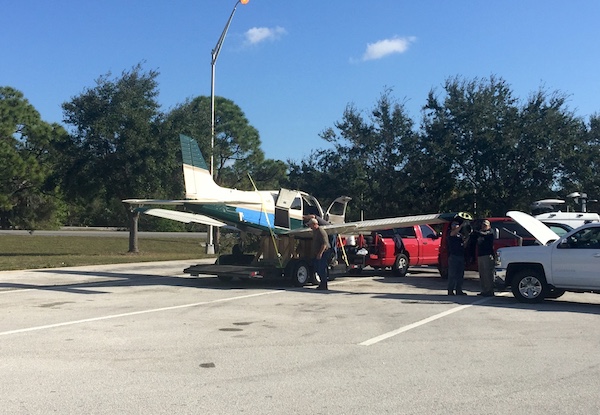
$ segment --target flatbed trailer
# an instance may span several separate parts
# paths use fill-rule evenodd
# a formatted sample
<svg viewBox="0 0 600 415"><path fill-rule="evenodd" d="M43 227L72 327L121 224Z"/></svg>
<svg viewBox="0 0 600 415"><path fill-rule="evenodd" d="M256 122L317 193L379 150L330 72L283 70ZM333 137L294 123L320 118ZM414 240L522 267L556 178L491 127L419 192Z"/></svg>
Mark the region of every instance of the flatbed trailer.
<svg viewBox="0 0 600 415"><path fill-rule="evenodd" d="M206 264L197 264L184 269L184 273L190 274L191 276L208 275L215 275L222 281L226 282L237 278L241 280L261 279L267 279L288 281L297 286L301 286L313 283L318 284L319 280L314 278L311 265L305 261L290 261L288 269L283 269L271 266L254 266L232 265ZM333 281L336 277L348 274L348 268L344 265L338 265L329 269L328 281Z"/></svg>
<svg viewBox="0 0 600 415"><path fill-rule="evenodd" d="M287 280L296 286L302 286L312 283L320 283L320 277L314 273L311 257L311 238L301 238L289 235L266 235L261 237L260 250L254 255L243 254L234 250L234 253L219 256L215 264L202 264L192 265L182 271L193 276L204 275L216 275L221 281L229 281L234 278L245 279L272 279ZM337 276L346 274L348 269L346 265L342 264L334 267L330 267L328 280L332 280Z"/></svg>

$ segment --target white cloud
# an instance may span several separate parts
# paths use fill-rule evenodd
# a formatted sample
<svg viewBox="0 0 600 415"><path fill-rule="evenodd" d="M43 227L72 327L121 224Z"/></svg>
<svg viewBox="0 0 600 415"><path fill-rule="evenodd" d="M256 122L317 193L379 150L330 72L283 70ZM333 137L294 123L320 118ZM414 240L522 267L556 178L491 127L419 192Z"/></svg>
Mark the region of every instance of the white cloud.
<svg viewBox="0 0 600 415"><path fill-rule="evenodd" d="M367 48L362 58L363 61L380 59L391 54L398 53L403 53L408 49L410 45L416 41L416 37L412 36L410 37L395 37L388 39L380 40L374 43L367 44Z"/></svg>
<svg viewBox="0 0 600 415"><path fill-rule="evenodd" d="M283 28L278 26L274 28L260 27L254 27L248 30L245 34L246 43L252 45L260 43L268 40L272 41L276 40L280 38L288 32Z"/></svg>

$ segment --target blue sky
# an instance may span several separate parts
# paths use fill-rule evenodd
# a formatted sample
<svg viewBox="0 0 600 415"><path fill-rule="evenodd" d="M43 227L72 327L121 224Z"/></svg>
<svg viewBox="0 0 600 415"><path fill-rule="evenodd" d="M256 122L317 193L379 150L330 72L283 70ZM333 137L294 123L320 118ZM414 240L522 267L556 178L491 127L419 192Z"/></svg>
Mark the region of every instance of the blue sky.
<svg viewBox="0 0 600 415"><path fill-rule="evenodd" d="M368 113L386 88L391 88L397 101L405 103L409 115L419 124L420 110L431 88L441 92L445 79L458 75L470 80L494 75L508 82L516 96L523 99L540 88L569 94L569 108L584 118L600 111L600 3L596 0L413 1L397 0L251 0L245 5L239 4L216 65L216 94L235 101L259 133L267 158L300 160L314 150L329 146L318 134L340 119L348 103ZM142 62L145 69L159 70L159 101L164 112L194 96L210 94L211 53L233 8L236 0L53 0L0 0L2 35L0 39L0 85L19 88L47 122L62 122L61 104L95 85L96 78L109 72L116 76Z"/></svg>

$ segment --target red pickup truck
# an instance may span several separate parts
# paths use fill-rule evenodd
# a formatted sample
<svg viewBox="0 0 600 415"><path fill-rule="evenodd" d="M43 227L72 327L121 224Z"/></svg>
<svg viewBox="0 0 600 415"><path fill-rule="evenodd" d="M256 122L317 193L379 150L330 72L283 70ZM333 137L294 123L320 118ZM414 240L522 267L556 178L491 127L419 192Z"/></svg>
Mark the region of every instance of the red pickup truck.
<svg viewBox="0 0 600 415"><path fill-rule="evenodd" d="M376 231L368 235L360 235L355 249L348 249L349 262L359 270L367 266L377 269L391 268L394 275L402 277L406 275L409 266L426 265L437 265L441 239L435 230L428 225L415 225L415 226Z"/></svg>

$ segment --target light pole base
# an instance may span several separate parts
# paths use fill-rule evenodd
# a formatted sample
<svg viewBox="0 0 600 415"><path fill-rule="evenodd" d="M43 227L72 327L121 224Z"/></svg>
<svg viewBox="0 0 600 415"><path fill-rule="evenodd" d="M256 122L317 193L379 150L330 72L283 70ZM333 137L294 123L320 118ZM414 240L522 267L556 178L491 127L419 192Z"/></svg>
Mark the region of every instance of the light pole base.
<svg viewBox="0 0 600 415"><path fill-rule="evenodd" d="M206 244L206 254L210 255L214 255L215 253L215 248L214 244Z"/></svg>

